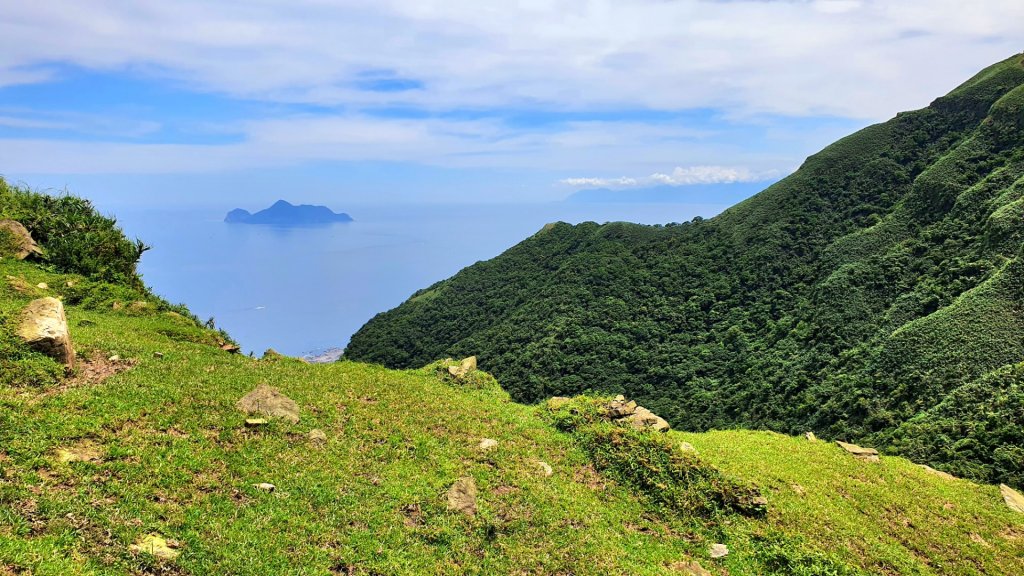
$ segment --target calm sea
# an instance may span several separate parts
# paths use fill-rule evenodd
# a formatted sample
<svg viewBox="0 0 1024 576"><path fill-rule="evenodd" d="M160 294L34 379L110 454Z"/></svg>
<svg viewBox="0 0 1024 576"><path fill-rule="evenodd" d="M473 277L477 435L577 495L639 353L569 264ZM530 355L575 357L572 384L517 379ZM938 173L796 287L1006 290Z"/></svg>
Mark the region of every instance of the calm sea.
<svg viewBox="0 0 1024 576"><path fill-rule="evenodd" d="M129 236L141 238L154 248L145 254L139 268L146 282L159 294L174 303L184 303L202 319L212 317L240 343L245 351L259 354L271 347L287 355L301 355L345 346L353 333L374 315L397 306L417 290L452 275L477 261L492 258L537 231L547 222L628 221L652 224L687 221L695 216L711 217L726 206L658 204L654 205L553 203L532 205L485 205L355 206L335 207L351 214L356 222L319 228L277 228L223 223L224 209L117 210L117 219Z"/></svg>

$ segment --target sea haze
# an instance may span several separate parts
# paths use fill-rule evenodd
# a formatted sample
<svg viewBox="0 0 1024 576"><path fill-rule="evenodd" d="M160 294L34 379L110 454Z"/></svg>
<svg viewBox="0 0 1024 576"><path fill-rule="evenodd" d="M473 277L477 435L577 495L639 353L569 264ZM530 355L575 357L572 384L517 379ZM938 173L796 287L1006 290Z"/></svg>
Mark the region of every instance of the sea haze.
<svg viewBox="0 0 1024 576"><path fill-rule="evenodd" d="M374 315L397 306L417 290L448 277L477 261L491 258L536 232L547 222L622 221L659 224L712 216L726 207L718 204L587 204L551 203L528 205L477 205L331 206L350 214L356 221L318 227L296 228L224 224L225 208L116 209L117 220L129 236L143 239L153 249L145 253L139 268L146 282L160 295L175 303L184 303L203 320L211 316L241 344L245 352L262 353L267 347L292 356L344 347L353 333Z"/></svg>

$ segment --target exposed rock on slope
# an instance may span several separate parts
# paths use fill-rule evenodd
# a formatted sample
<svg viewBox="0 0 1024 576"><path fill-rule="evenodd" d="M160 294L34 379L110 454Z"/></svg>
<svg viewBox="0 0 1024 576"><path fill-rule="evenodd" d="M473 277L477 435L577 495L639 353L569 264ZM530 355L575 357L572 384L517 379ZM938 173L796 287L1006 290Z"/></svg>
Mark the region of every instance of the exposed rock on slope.
<svg viewBox="0 0 1024 576"><path fill-rule="evenodd" d="M22 319L17 333L29 345L43 353L70 367L74 366L75 354L62 301L52 297L33 300L25 309L22 314Z"/></svg>
<svg viewBox="0 0 1024 576"><path fill-rule="evenodd" d="M0 221L0 237L7 235L13 244L12 249L12 255L19 260L23 260L29 257L38 256L42 256L43 252L36 243L27 229L20 223L15 220L4 219ZM0 248L4 248L1 244Z"/></svg>

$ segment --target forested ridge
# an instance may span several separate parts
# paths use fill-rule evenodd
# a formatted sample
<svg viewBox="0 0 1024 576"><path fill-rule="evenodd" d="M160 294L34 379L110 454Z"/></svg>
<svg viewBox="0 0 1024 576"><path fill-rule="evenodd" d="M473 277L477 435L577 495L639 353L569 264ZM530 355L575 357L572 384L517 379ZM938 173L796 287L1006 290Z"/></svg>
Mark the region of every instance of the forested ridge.
<svg viewBox="0 0 1024 576"><path fill-rule="evenodd" d="M927 107L862 130L809 157L796 173L712 219L658 226L617 223L549 226L493 260L479 263L416 294L400 307L375 317L351 339L345 358L398 367L417 367L442 357L478 355L481 367L494 374L515 399L526 402L587 391L624 392L683 429L761 428L865 442L964 477L1024 486L1024 258L1024 56L1016 55L987 69Z"/></svg>

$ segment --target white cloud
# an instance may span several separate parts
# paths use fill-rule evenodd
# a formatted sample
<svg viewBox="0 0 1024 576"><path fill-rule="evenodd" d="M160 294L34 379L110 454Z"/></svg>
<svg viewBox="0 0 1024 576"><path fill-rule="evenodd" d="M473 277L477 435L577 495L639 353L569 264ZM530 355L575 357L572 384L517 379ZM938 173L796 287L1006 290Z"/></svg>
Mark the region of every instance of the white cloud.
<svg viewBox="0 0 1024 576"><path fill-rule="evenodd" d="M831 114L876 119L925 104L982 67L1021 48L1024 3L1017 0L991 0L968 4L958 0L731 2L632 0L539 0L535 1L405 0L266 0L255 4L248 1L164 0L54 0L7 3L0 27L0 85L40 80L25 69L39 63L68 62L92 68L150 70L201 89L260 99L360 106L402 104L438 109L503 106L545 106L560 109L611 106L668 109L715 106L737 113ZM424 90L387 93L360 91L349 82L365 70L387 70L425 82Z"/></svg>
<svg viewBox="0 0 1024 576"><path fill-rule="evenodd" d="M745 182L759 182L768 180L779 176L779 172L775 170L757 172L741 167L713 166L692 166L688 167L676 167L669 173L655 173L645 177L627 177L605 178L597 177L567 178L560 181L561 184L577 188L625 188L660 185L681 186L701 184L721 184Z"/></svg>

